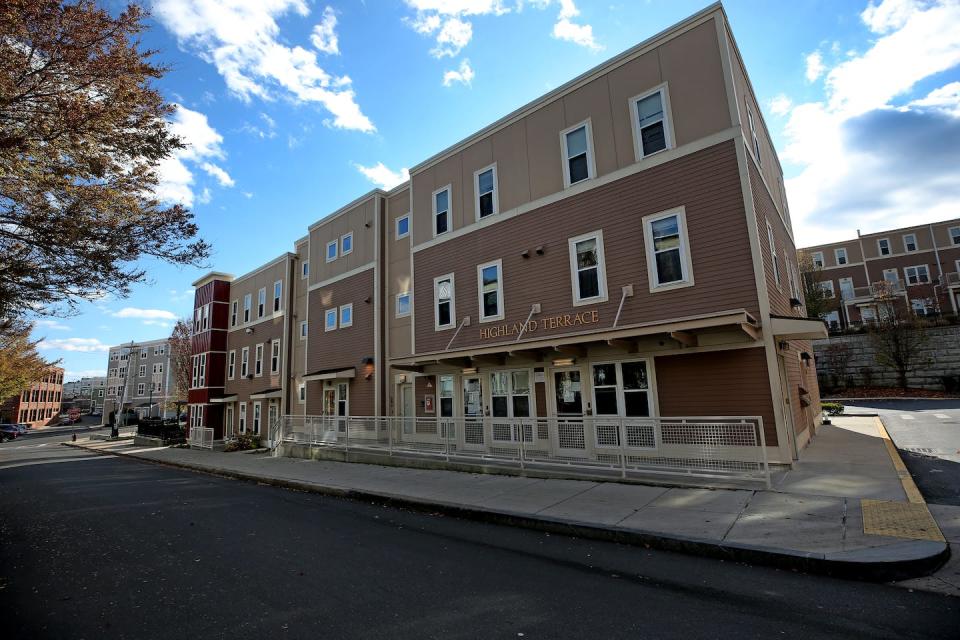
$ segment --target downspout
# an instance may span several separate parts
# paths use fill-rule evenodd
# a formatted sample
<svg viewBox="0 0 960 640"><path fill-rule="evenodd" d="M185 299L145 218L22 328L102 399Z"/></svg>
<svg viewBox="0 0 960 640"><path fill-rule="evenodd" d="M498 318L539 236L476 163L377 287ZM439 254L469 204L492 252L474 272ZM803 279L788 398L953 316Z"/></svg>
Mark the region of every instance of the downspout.
<svg viewBox="0 0 960 640"><path fill-rule="evenodd" d="M945 286L944 274L936 239L934 233L932 224L928 224L928 228L930 235L932 245L934 249L938 270L938 277L941 290L946 291ZM939 296L936 292L936 285L933 289L934 291L934 299L938 315L940 312L940 303Z"/></svg>
<svg viewBox="0 0 960 640"><path fill-rule="evenodd" d="M286 297L285 304L283 340L283 361L281 365L281 406L279 407L278 418L287 414L290 403L290 391L292 379L293 327L293 317L296 310L295 305L295 283L294 278L296 274L295 267L299 259L298 254L288 259Z"/></svg>

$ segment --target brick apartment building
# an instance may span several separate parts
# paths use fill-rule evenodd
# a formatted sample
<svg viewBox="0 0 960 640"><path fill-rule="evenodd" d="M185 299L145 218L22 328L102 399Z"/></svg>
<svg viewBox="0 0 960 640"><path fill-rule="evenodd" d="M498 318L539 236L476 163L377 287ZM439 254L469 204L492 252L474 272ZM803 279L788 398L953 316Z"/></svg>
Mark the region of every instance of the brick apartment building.
<svg viewBox="0 0 960 640"><path fill-rule="evenodd" d="M444 433L463 449L521 441L572 459L607 459L609 450L652 451L670 440L669 432L642 431L650 418L761 416L769 459L788 464L811 437L821 410L809 339L826 336L824 323L805 319L795 247L780 165L722 7L718 3L641 43L411 168L409 181L389 191L373 190L311 225L289 252L240 277L213 272L195 282L194 386L190 392L191 429L208 429L214 441L248 431L265 435L278 416L386 417L403 421L403 434L426 439ZM626 442L606 426L631 421Z"/></svg>
<svg viewBox="0 0 960 640"><path fill-rule="evenodd" d="M61 408L64 369L57 367L51 367L48 373L18 395L6 401L0 409L0 421L7 423L22 423L29 424L33 427L45 426L55 422Z"/></svg>
<svg viewBox="0 0 960 640"><path fill-rule="evenodd" d="M138 418L152 416L171 417L176 415L176 411L168 404L174 397L174 385L169 341L165 338L148 341L127 343L110 347L108 357L108 370L104 401L102 407L102 424L110 424L111 417L122 407L123 411L133 411Z"/></svg>
<svg viewBox="0 0 960 640"><path fill-rule="evenodd" d="M877 296L892 294L919 316L957 314L960 309L960 218L940 222L883 231L862 235L850 240L804 248L800 251L808 253L819 270L819 281L830 299L835 300L835 308L824 317L831 327L839 328L873 322L878 316Z"/></svg>

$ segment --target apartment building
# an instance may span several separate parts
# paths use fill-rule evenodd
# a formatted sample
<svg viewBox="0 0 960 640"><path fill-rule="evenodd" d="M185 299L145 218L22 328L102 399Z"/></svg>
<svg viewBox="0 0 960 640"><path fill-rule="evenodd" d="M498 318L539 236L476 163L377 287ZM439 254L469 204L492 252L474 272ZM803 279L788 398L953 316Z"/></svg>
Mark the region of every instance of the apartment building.
<svg viewBox="0 0 960 640"><path fill-rule="evenodd" d="M834 329L876 321L883 305L878 306L878 295L892 295L919 316L936 316L946 314L957 314L960 309L960 218L940 222L863 234L854 239L800 249L809 255L818 272L818 279L828 297L836 301L835 308L824 317Z"/></svg>
<svg viewBox="0 0 960 640"><path fill-rule="evenodd" d="M106 393L107 379L106 376L84 377L78 380L63 383L63 398L64 404L69 403L82 411L95 414L102 413Z"/></svg>
<svg viewBox="0 0 960 640"><path fill-rule="evenodd" d="M821 410L809 340L827 335L824 322L805 318L794 241L780 165L722 7L718 3L608 61L411 168L409 181L389 191L374 190L313 224L290 253L238 280L216 271L197 281L197 305L230 310L209 330L243 335L195 341L195 355L224 353L224 361L191 398L191 425L209 429L214 441L247 428L277 401L277 416L333 417L340 432L351 427L377 431L378 420L396 420L398 436L433 446L442 433L448 448L497 450L515 443L568 460L600 460L658 450L676 438L660 421L708 425L741 416L759 417L769 460L790 463L812 435ZM266 368L276 340L280 343L279 390L271 376L252 373L262 345ZM258 292L265 287L274 315L260 319ZM272 281L281 285L281 307L270 294ZM261 378L254 384L229 386L233 379Z"/></svg>
<svg viewBox="0 0 960 640"><path fill-rule="evenodd" d="M25 389L18 395L7 400L0 408L0 421L7 423L21 423L28 424L35 428L54 423L61 409L64 369L57 367L51 367L48 373Z"/></svg>
<svg viewBox="0 0 960 640"><path fill-rule="evenodd" d="M170 344L167 338L140 342L131 342L110 347L109 351L104 401L102 407L102 424L110 424L117 413L132 412L139 418L148 417L171 417L176 415L176 409L169 404L175 399L175 387L171 362Z"/></svg>

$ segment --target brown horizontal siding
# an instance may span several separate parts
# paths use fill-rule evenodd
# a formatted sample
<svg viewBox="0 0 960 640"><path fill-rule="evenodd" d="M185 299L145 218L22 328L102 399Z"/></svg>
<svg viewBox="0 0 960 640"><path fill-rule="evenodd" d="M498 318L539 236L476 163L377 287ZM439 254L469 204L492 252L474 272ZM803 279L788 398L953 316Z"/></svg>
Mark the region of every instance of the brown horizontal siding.
<svg viewBox="0 0 960 640"><path fill-rule="evenodd" d="M499 259L503 261L505 320L494 324L524 322L532 303L539 302L543 309L538 319L578 311L597 311L600 319L583 333L611 328L624 284L633 284L635 296L625 302L619 325L655 321L738 308L759 311L734 143L729 141L661 165L415 253L415 293L416 352L420 353L444 350L454 331L434 331L433 278L455 272L455 300L457 320L470 315L472 325L463 329L451 348L489 345L511 340L481 340L479 330L490 323L479 323L476 265ZM685 209L696 286L651 294L649 288L641 217L683 205ZM608 302L574 308L567 239L600 229L604 232ZM539 330L530 339L570 332L566 326ZM543 245L545 255L537 256L534 249ZM529 258L520 257L523 251L529 251Z"/></svg>
<svg viewBox="0 0 960 640"><path fill-rule="evenodd" d="M781 352L784 356L784 361L788 380L789 392L795 432L799 434L805 430L812 429L816 415L819 413L819 392L814 364L812 359L808 367L799 357L800 353L807 352L812 358L813 354L812 344L808 341L790 341L788 349ZM800 387L809 392L810 406L803 407L801 401Z"/></svg>
<svg viewBox="0 0 960 640"><path fill-rule="evenodd" d="M374 325L375 321L374 302L374 269L367 270L329 285L309 292L308 305L309 309L308 346L306 373L328 369L355 367L359 376L363 366L363 358L374 358ZM338 323L340 305L353 303L353 324L348 328L324 331L325 311L334 307L338 308Z"/></svg>
<svg viewBox="0 0 960 640"><path fill-rule="evenodd" d="M796 249L783 221L753 161L747 158L750 174L750 181L757 222L759 240L771 313L778 315L795 315L798 311L790 305L790 270L796 266ZM775 276L767 226L768 221L772 229L777 247L780 282L778 287ZM839 295L838 283L836 291Z"/></svg>
<svg viewBox="0 0 960 640"><path fill-rule="evenodd" d="M248 400L250 395L269 389L282 387L283 358L287 350L284 344L284 317L281 316L252 326L253 333L247 333L243 329L227 333L227 352L222 359L225 383L225 395L238 394L238 401ZM248 346L250 350L249 361L249 373L255 374L256 344L263 344L263 361L262 376L245 379L241 377L241 363L242 349ZM271 342L275 339L281 339L281 352L280 372L274 375L270 373L270 352ZM236 350L234 379L226 380L226 371L230 350Z"/></svg>
<svg viewBox="0 0 960 640"><path fill-rule="evenodd" d="M661 416L759 416L763 418L766 444L773 447L778 443L764 348L746 348L714 352L656 357L655 362L659 408Z"/></svg>

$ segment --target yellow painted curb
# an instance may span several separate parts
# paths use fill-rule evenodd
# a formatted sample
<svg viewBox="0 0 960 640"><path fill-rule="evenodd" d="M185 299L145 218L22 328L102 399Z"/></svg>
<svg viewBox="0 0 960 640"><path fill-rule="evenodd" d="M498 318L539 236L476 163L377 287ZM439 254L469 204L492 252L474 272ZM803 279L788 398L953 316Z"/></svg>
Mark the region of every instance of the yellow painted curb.
<svg viewBox="0 0 960 640"><path fill-rule="evenodd" d="M887 451L896 470L909 502L926 504L923 497L902 460L896 448L879 417L874 417L875 423L881 437L884 441Z"/></svg>

